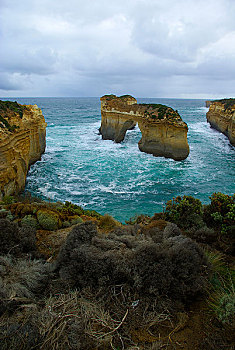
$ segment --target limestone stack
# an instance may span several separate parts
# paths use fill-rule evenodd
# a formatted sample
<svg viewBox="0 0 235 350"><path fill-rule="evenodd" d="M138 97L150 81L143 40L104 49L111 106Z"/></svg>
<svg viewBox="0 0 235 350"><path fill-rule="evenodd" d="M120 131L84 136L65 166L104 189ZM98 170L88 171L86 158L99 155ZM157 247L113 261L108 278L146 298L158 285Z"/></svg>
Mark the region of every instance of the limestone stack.
<svg viewBox="0 0 235 350"><path fill-rule="evenodd" d="M183 122L178 112L169 107L159 104L138 104L135 98L129 95L126 95L118 97L114 95L106 95L101 98L101 123L100 132L103 139L109 139L118 142L124 141L126 131L132 129L137 123L142 133L142 137L138 144L140 150L146 153L154 154L154 156L162 156L168 158L172 158L175 160L182 160L188 157L189 152L189 148L187 140L187 133L188 129L187 124Z"/></svg>
<svg viewBox="0 0 235 350"><path fill-rule="evenodd" d="M235 99L230 98L232 99L225 99L212 101L209 110L206 115L207 119L211 126L226 135L229 139L231 144L235 146Z"/></svg>
<svg viewBox="0 0 235 350"><path fill-rule="evenodd" d="M4 101L0 101L0 200L3 196L8 195L16 194L24 189L27 173L30 165L40 159L45 150L46 144L46 123L41 110L37 105L21 105L16 102Z"/></svg>

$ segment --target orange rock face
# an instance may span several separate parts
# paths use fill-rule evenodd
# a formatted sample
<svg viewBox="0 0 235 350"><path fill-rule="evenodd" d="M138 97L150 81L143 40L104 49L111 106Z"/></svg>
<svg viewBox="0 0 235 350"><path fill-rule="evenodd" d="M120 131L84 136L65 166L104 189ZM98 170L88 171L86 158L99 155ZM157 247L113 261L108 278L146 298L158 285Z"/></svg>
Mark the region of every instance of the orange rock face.
<svg viewBox="0 0 235 350"><path fill-rule="evenodd" d="M103 139L110 139L119 142L123 141L127 130L134 128L137 122L142 134L142 137L138 144L140 150L146 153L152 154L155 156L161 156L174 159L175 160L182 160L188 157L189 152L189 148L187 140L187 133L188 129L187 124L183 122L178 112L169 107L158 104L138 104L134 97L127 95L119 97L112 95L106 95L101 98L101 117L102 117L100 130Z"/></svg>
<svg viewBox="0 0 235 350"><path fill-rule="evenodd" d="M211 126L224 134L229 138L231 144L235 146L235 99L225 99L223 100L213 101L210 106L209 110L206 115L207 119Z"/></svg>
<svg viewBox="0 0 235 350"><path fill-rule="evenodd" d="M0 101L0 200L3 196L15 194L24 189L27 173L30 165L40 159L42 154L45 150L46 144L46 123L41 110L35 105L31 105L23 106L16 103Z"/></svg>

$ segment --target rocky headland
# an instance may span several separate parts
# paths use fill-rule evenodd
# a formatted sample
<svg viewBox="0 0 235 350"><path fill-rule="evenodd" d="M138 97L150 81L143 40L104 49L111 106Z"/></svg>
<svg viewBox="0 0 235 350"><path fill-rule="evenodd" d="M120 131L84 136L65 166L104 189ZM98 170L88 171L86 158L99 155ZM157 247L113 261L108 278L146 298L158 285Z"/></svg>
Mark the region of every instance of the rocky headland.
<svg viewBox="0 0 235 350"><path fill-rule="evenodd" d="M160 104L138 104L135 98L129 95L126 95L118 97L114 95L106 95L101 98L101 123L100 132L103 139L108 139L118 142L124 141L126 131L135 127L137 122L142 134L142 137L138 144L140 151L152 154L155 156L162 156L168 158L172 158L175 160L182 160L188 157L189 152L189 148L187 140L187 134L188 128L186 123L181 118L177 111L175 111L171 108Z"/></svg>
<svg viewBox="0 0 235 350"><path fill-rule="evenodd" d="M41 110L37 105L21 105L16 102L4 101L0 101L0 175L0 199L7 195L16 194L24 188L27 174L29 166L41 158L42 153L44 153L46 145L46 123Z"/></svg>
<svg viewBox="0 0 235 350"><path fill-rule="evenodd" d="M206 116L208 121L212 127L226 135L229 139L231 144L235 146L235 101L234 97L229 99L224 99L212 101Z"/></svg>
<svg viewBox="0 0 235 350"><path fill-rule="evenodd" d="M205 104L207 108L209 108L212 102L213 101L208 100L204 102L206 103Z"/></svg>

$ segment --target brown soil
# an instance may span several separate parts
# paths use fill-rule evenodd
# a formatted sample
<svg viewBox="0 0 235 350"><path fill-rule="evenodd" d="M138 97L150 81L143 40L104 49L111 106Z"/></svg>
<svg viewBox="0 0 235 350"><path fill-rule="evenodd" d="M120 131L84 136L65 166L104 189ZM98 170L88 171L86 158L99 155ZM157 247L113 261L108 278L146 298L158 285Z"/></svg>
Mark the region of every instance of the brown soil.
<svg viewBox="0 0 235 350"><path fill-rule="evenodd" d="M227 327L223 328L221 324L216 321L213 315L209 312L207 304L203 300L192 304L188 312L179 312L174 319L170 321L166 321L159 326L156 326L152 329L137 329L132 332L132 340L140 344L140 349L148 348L141 344L147 344L152 342L153 350L163 349L174 350L222 350L220 349L234 350L235 346L235 335L232 329Z"/></svg>

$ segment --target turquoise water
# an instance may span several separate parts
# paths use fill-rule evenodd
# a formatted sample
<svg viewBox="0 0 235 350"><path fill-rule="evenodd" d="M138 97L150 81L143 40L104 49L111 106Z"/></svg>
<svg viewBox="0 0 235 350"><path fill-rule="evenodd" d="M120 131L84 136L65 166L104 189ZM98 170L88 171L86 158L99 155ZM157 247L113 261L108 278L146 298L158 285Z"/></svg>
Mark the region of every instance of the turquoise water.
<svg viewBox="0 0 235 350"><path fill-rule="evenodd" d="M190 149L190 155L186 160L179 162L169 159L154 157L139 151L138 144L141 134L138 128L128 132L124 141L120 145L108 140L102 140L98 132L100 124L100 103L98 98L17 98L18 103L36 104L41 108L48 124L47 131L47 147L41 161L37 162L30 168L27 180L26 190L45 199L75 202L85 208L91 208L103 214L109 213L122 222L136 214L144 213L149 215L162 210L167 200L178 195L193 195L205 203L209 201L208 197L215 191L220 191L232 195L235 191L234 177L235 173L235 150L224 135L212 129L206 121L206 115L205 100L159 99L138 99L138 102L153 103L163 103L177 110L189 127L188 138Z"/></svg>

